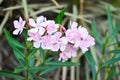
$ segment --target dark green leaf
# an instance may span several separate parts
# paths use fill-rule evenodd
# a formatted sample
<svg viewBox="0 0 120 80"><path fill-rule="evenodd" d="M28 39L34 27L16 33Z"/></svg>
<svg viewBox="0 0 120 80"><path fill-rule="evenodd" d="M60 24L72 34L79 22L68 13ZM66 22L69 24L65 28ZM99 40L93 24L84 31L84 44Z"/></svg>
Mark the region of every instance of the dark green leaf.
<svg viewBox="0 0 120 80"><path fill-rule="evenodd" d="M40 47L39 51L40 53L40 58L43 62L45 54L44 50Z"/></svg>
<svg viewBox="0 0 120 80"><path fill-rule="evenodd" d="M80 65L78 63L70 62L63 62L58 61L54 62L50 62L46 63L48 62L44 63L47 65L58 66L73 66Z"/></svg>
<svg viewBox="0 0 120 80"><path fill-rule="evenodd" d="M115 54L119 54L120 52L120 50L113 50L106 52L109 54L114 53Z"/></svg>
<svg viewBox="0 0 120 80"><path fill-rule="evenodd" d="M36 48L32 48L30 51L29 56L28 54L28 59L32 59L32 58L38 49Z"/></svg>
<svg viewBox="0 0 120 80"><path fill-rule="evenodd" d="M60 12L57 17L55 21L57 23L62 24L62 20L65 12L66 10L66 8L65 8L61 11Z"/></svg>
<svg viewBox="0 0 120 80"><path fill-rule="evenodd" d="M24 79L24 77L17 74L5 71L0 71L0 75L3 76L4 76L8 78L13 78Z"/></svg>
<svg viewBox="0 0 120 80"><path fill-rule="evenodd" d="M29 69L31 73L35 73L34 74L40 71L43 71L49 68L49 66L43 65L39 65L36 67L30 67L30 69Z"/></svg>
<svg viewBox="0 0 120 80"><path fill-rule="evenodd" d="M107 80L111 80L111 79L114 75L115 74L116 66L114 65L113 64L110 68L110 70L108 74Z"/></svg>
<svg viewBox="0 0 120 80"><path fill-rule="evenodd" d="M51 61L53 59L51 58L47 58L45 61L45 63L47 63Z"/></svg>
<svg viewBox="0 0 120 80"><path fill-rule="evenodd" d="M8 41L8 42L13 49L17 47L18 48L24 48L22 49L26 48L20 43L13 38L12 38L11 34L6 30L8 29L4 29L4 32L6 37Z"/></svg>
<svg viewBox="0 0 120 80"><path fill-rule="evenodd" d="M30 42L27 40L28 36L28 30L25 29L24 32L25 41L27 49L30 47L31 47L31 42Z"/></svg>
<svg viewBox="0 0 120 80"><path fill-rule="evenodd" d="M119 61L120 61L120 57L116 57L118 58L114 58L107 61L102 65L102 67L106 67Z"/></svg>
<svg viewBox="0 0 120 80"><path fill-rule="evenodd" d="M14 69L14 73L17 73L25 71L25 68L23 67L17 67Z"/></svg>
<svg viewBox="0 0 120 80"><path fill-rule="evenodd" d="M42 75L43 75L54 70L58 68L58 66L50 66L50 67L44 70L39 74Z"/></svg>
<svg viewBox="0 0 120 80"><path fill-rule="evenodd" d="M25 62L26 64L25 60L25 56L19 49L15 48L14 48L13 52L14 50L14 54L17 59L22 66L25 67Z"/></svg>
<svg viewBox="0 0 120 80"><path fill-rule="evenodd" d="M47 79L40 77L40 80L49 80Z"/></svg>
<svg viewBox="0 0 120 80"><path fill-rule="evenodd" d="M115 74L111 77L119 77L120 76L120 72L116 73L113 73Z"/></svg>
<svg viewBox="0 0 120 80"><path fill-rule="evenodd" d="M90 64L92 71L93 80L95 80L96 72L96 71L95 67L96 63L93 57L90 52L86 52L85 55L85 57L88 63Z"/></svg>

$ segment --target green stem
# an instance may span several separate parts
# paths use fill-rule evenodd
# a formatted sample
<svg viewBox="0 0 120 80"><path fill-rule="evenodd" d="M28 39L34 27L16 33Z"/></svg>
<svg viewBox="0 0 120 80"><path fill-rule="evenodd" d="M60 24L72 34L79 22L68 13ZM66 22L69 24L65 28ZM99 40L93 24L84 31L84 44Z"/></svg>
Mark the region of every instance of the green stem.
<svg viewBox="0 0 120 80"><path fill-rule="evenodd" d="M28 73L29 69L28 64L28 56L26 56L26 80L29 80L29 76Z"/></svg>

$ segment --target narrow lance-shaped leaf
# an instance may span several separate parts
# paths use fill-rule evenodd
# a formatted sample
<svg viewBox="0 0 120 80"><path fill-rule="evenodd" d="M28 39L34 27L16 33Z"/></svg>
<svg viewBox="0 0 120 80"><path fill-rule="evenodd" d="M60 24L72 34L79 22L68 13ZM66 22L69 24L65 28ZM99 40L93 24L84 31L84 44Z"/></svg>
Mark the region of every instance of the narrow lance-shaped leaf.
<svg viewBox="0 0 120 80"><path fill-rule="evenodd" d="M118 58L114 58L107 61L102 65L102 69L104 67L108 67L107 66L115 63L119 61L120 61L120 57L116 57Z"/></svg>
<svg viewBox="0 0 120 80"><path fill-rule="evenodd" d="M85 57L87 61L91 67L92 71L93 80L95 80L96 71L95 66L96 64L94 59L90 52L86 52L85 55Z"/></svg>
<svg viewBox="0 0 120 80"><path fill-rule="evenodd" d="M40 47L39 50L40 54L40 58L43 62L45 54L44 50Z"/></svg>
<svg viewBox="0 0 120 80"><path fill-rule="evenodd" d="M108 7L107 12L108 19L109 27L112 34L114 30L114 27L111 14L110 9L110 7Z"/></svg>
<svg viewBox="0 0 120 80"><path fill-rule="evenodd" d="M109 42L110 43L111 42L115 39L116 39L117 34L118 34L119 29L120 30L120 25L116 27L113 31L110 37Z"/></svg>
<svg viewBox="0 0 120 80"><path fill-rule="evenodd" d="M57 17L55 21L57 23L62 24L62 20L65 12L66 10L66 8L63 8L65 9L61 10Z"/></svg>
<svg viewBox="0 0 120 80"><path fill-rule="evenodd" d="M58 66L75 66L80 64L73 62L65 62L55 61L57 62L53 61L55 62L50 62L46 63L48 62L44 63L47 65Z"/></svg>
<svg viewBox="0 0 120 80"><path fill-rule="evenodd" d="M4 32L6 37L8 41L8 42L13 49L17 47L18 48L23 48L21 49L25 48L23 45L13 38L12 38L11 34L6 30L8 29L4 29Z"/></svg>
<svg viewBox="0 0 120 80"><path fill-rule="evenodd" d="M0 73L1 76L4 76L8 78L15 78L24 79L24 77L19 75L15 73L4 71L1 70Z"/></svg>
<svg viewBox="0 0 120 80"><path fill-rule="evenodd" d="M95 38L99 44L101 46L102 46L102 42L99 34L97 30L97 27L94 20L92 23L92 31Z"/></svg>
<svg viewBox="0 0 120 80"><path fill-rule="evenodd" d="M58 66L50 66L50 67L40 73L40 75L43 75L54 70L58 68Z"/></svg>
<svg viewBox="0 0 120 80"><path fill-rule="evenodd" d="M14 73L17 73L25 71L25 68L23 67L17 67L14 69Z"/></svg>
<svg viewBox="0 0 120 80"><path fill-rule="evenodd" d="M25 67L25 54L22 54L24 53L19 50L20 49L14 48L13 52L14 50L14 54L17 59L21 65L21 66Z"/></svg>

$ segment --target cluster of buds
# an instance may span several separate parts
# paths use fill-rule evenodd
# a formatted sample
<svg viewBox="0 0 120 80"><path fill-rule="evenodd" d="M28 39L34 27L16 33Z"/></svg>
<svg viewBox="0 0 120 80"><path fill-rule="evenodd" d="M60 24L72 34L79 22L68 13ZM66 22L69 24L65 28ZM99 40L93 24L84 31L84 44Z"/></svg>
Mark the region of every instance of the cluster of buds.
<svg viewBox="0 0 120 80"><path fill-rule="evenodd" d="M90 35L89 34L86 28L85 28L81 26L77 26L79 25L75 22L74 22L70 25L70 29L67 29L67 30L59 24L56 24L54 20L47 20L44 16L40 16L35 20L31 18L29 20L29 25L30 29L29 27L28 32L29 37L26 39L29 41L33 41L33 47L38 48L40 47L44 49L44 50L48 50L55 51L55 52L60 51L59 57L59 61L63 61L63 62L67 60L72 57L76 57L77 55L78 48L79 49L81 49L84 54L85 52L89 50L87 49L95 44L94 38ZM22 29L27 29L23 26L25 26L25 22L20 16L19 21L15 20L14 23L15 30L13 32L14 35L22 34L20 33L24 30Z"/></svg>

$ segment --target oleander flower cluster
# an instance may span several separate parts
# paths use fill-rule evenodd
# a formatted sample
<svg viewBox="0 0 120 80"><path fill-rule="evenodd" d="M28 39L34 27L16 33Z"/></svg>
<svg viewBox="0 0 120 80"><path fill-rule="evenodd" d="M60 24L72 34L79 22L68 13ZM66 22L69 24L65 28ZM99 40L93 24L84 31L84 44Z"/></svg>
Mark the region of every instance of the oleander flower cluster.
<svg viewBox="0 0 120 80"><path fill-rule="evenodd" d="M59 55L59 61L63 61L63 62L67 60L72 57L76 57L77 56L77 52L80 48L83 53L84 53L89 50L88 49L88 48L93 46L95 43L95 42L94 38L90 35L89 34L86 28L85 28L81 26L77 26L79 25L75 22L71 23L69 27L70 27L70 28L66 30L64 27L59 24L56 24L54 20L47 20L44 16L40 16L35 20L31 18L30 18L28 22L29 26L28 31L29 38L28 36L27 40L33 42L33 47L37 48L41 48L40 47L44 49L45 50L50 50L55 52L59 51L60 52ZM16 20L12 23L14 23L15 30L13 32L14 35L17 35L22 33L23 29L26 29L25 24L26 24L26 20L25 22L21 17L19 17L19 20L20 21Z"/></svg>

